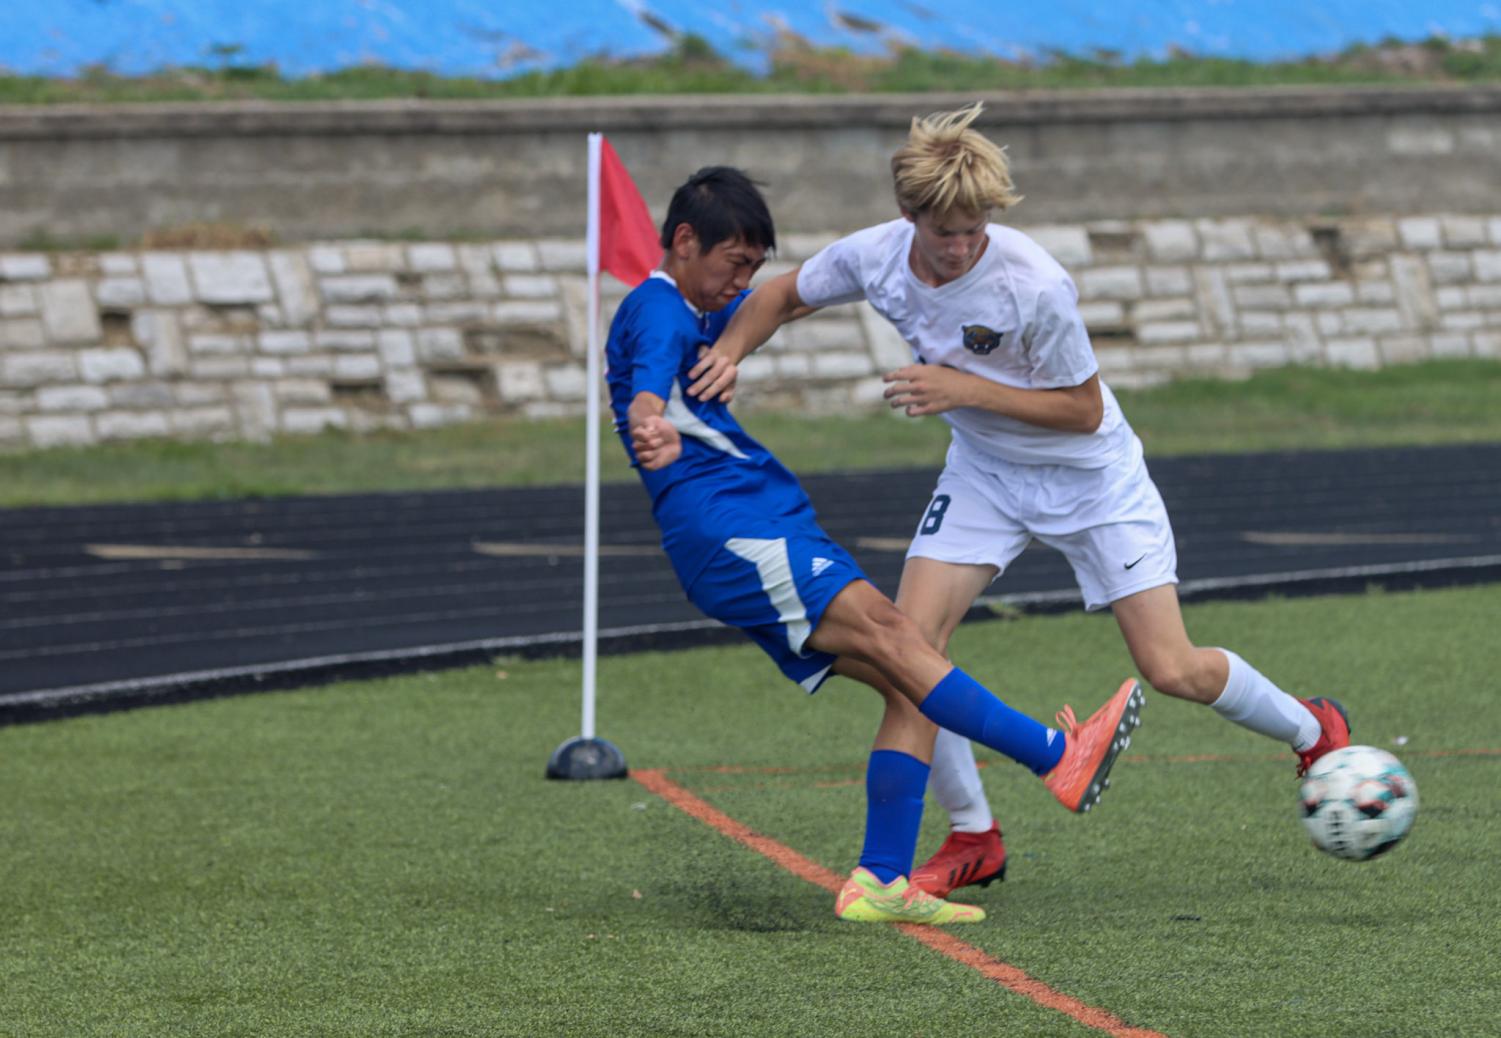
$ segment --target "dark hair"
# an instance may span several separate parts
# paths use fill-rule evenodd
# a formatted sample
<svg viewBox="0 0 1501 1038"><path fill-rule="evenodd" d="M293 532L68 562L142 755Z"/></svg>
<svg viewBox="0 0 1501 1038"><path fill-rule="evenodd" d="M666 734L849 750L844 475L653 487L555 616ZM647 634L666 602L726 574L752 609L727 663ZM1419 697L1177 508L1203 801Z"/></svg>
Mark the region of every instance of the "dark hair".
<svg viewBox="0 0 1501 1038"><path fill-rule="evenodd" d="M712 166L697 170L673 195L662 227L660 244L670 250L675 229L685 222L695 231L701 249L706 252L720 242L739 238L749 245L763 247L769 251L775 248L775 229L769 210L755 183L741 170L726 166Z"/></svg>

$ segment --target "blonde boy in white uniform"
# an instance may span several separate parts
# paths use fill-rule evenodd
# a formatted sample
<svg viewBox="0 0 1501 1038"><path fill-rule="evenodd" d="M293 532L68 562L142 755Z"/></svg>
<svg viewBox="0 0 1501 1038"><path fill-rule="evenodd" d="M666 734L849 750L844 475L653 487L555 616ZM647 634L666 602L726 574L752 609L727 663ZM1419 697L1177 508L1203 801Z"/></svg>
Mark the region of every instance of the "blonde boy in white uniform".
<svg viewBox="0 0 1501 1038"><path fill-rule="evenodd" d="M1162 693L1208 705L1228 720L1294 747L1301 775L1318 757L1349 742L1348 720L1338 701L1290 696L1228 649L1198 647L1187 637L1177 596L1176 553L1169 518L1143 461L1141 444L1103 381L1078 309L1075 285L1061 266L1024 233L989 221L1018 201L1003 151L970 126L983 108L979 105L913 120L908 141L891 160L900 218L850 235L754 291L692 373L691 395L710 400L733 396L738 363L802 309L866 300L900 331L916 362L886 375L887 399L910 416L941 415L953 430L946 465L909 549L896 601L940 651L978 596L1035 537L1068 557L1089 610L1111 607L1134 660L1146 681ZM1005 849L982 788L970 743L948 731L939 731L930 780L936 797L951 816L951 835L936 855L912 874L912 883L941 898L957 887L1005 877Z"/></svg>

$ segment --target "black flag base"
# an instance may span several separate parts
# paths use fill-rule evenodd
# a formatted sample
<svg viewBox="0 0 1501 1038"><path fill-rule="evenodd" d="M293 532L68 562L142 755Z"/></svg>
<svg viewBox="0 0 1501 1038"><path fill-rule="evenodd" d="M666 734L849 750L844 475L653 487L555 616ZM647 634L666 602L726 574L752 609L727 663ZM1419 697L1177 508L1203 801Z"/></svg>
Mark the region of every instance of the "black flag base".
<svg viewBox="0 0 1501 1038"><path fill-rule="evenodd" d="M605 739L576 737L566 741L555 750L548 761L546 775L547 779L576 780L621 779L627 777L628 769L621 750Z"/></svg>

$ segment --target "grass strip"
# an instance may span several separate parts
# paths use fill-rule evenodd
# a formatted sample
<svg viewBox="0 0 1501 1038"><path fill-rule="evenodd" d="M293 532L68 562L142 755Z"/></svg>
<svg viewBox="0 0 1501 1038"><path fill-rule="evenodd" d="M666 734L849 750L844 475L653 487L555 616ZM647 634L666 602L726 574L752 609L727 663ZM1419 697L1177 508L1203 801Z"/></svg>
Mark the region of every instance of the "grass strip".
<svg viewBox="0 0 1501 1038"><path fill-rule="evenodd" d="M297 495L579 483L585 475L583 418L533 421L501 418L428 430L358 434L345 432L282 438L263 444L155 440L0 454L0 506L59 505L130 501L204 500ZM1501 363L1472 360L1430 362L1371 371L1306 368L1268 369L1245 381L1194 380L1116 393L1151 457L1175 454L1501 442ZM738 412L746 428L797 473L941 466L949 429L939 418L913 420L887 412L813 417L742 409ZM609 482L633 480L614 435L606 429L602 441L602 477Z"/></svg>
<svg viewBox="0 0 1501 1038"><path fill-rule="evenodd" d="M1206 57L1178 50L1164 58L1125 59L1120 53L1102 50L1089 54L1052 53L1017 59L897 45L882 53L860 53L838 47L820 47L786 33L767 52L767 71L759 74L730 61L701 36L686 33L660 55L626 59L590 58L570 66L490 78L454 76L365 64L307 77L286 77L275 65L238 62L238 47L226 46L217 64L163 69L146 75L121 75L102 63L70 78L0 75L0 104L121 103L246 100L309 101L407 98L457 100L644 94L711 94L972 92L1061 89L1393 84L1424 85L1501 81L1501 34L1468 39L1434 37L1418 42L1391 40L1353 46L1334 54L1268 62Z"/></svg>

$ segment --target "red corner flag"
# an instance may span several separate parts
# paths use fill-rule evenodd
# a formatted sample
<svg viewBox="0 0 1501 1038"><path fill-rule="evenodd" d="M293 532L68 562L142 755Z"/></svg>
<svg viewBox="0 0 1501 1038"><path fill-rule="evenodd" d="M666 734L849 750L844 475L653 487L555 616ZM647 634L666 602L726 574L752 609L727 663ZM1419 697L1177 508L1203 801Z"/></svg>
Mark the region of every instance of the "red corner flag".
<svg viewBox="0 0 1501 1038"><path fill-rule="evenodd" d="M632 288L645 280L661 260L662 252L657 233L646 205L625 167L607 139L601 136L599 170L599 267Z"/></svg>

